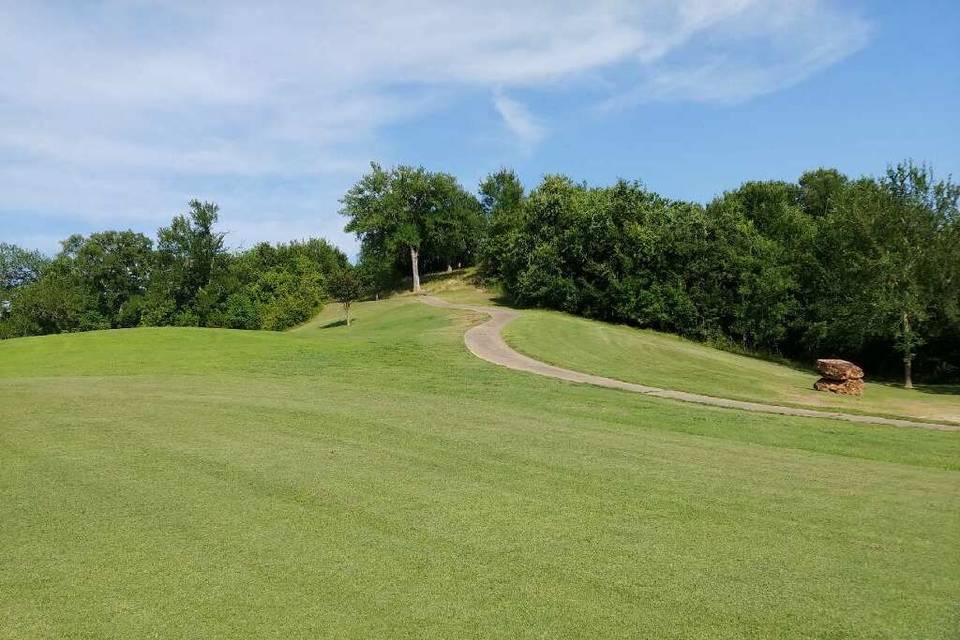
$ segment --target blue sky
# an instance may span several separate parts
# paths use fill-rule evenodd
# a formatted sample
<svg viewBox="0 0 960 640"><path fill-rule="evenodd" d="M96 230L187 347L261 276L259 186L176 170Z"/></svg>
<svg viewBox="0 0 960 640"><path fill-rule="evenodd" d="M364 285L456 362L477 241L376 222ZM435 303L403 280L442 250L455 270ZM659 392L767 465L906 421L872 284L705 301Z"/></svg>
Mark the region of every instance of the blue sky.
<svg viewBox="0 0 960 640"><path fill-rule="evenodd" d="M515 168L530 187L545 173L563 173L597 185L634 177L667 196L703 201L748 179L795 179L804 169L831 165L853 175L880 173L888 163L907 158L930 163L938 174L960 175L960 3L770 0L599 2L473 2L304 3L188 2L7 2L0 10L0 168L0 240L52 252L68 234L129 227L152 235L193 197L216 201L232 247L312 236L325 236L352 254L357 242L343 232L337 199L371 162L418 164L455 173L468 188L499 166Z"/></svg>

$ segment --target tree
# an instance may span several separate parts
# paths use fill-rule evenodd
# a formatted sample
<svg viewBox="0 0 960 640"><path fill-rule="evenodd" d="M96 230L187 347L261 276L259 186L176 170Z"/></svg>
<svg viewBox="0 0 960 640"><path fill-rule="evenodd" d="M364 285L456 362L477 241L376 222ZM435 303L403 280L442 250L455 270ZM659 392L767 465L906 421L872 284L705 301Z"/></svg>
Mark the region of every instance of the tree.
<svg viewBox="0 0 960 640"><path fill-rule="evenodd" d="M189 204L190 209L187 214L174 217L170 226L158 230L156 261L150 289L146 295L144 319L147 324L181 324L198 322L204 325L204 318L198 314L197 302L202 291L211 284L217 272L225 268L228 257L224 248L224 233L213 230L218 218L219 207L215 203L192 200Z"/></svg>
<svg viewBox="0 0 960 640"><path fill-rule="evenodd" d="M400 283L401 277L397 269L395 256L388 253L381 247L377 247L365 244L361 246L357 268L360 278L367 285L369 292L378 299L384 293L396 289Z"/></svg>
<svg viewBox="0 0 960 640"><path fill-rule="evenodd" d="M0 242L0 294L36 281L40 276L43 269L49 262L40 252L23 249L15 245Z"/></svg>
<svg viewBox="0 0 960 640"><path fill-rule="evenodd" d="M514 213L520 208L524 195L524 188L517 174L512 170L504 168L496 172L489 174L479 185L480 203L486 215L491 218L503 213Z"/></svg>
<svg viewBox="0 0 960 640"><path fill-rule="evenodd" d="M350 268L345 268L340 271L332 274L327 283L327 289L329 293L337 302L341 304L344 310L346 318L346 325L349 327L351 323L351 317L350 312L352 304L361 298L363 288L361 281L354 269Z"/></svg>
<svg viewBox="0 0 960 640"><path fill-rule="evenodd" d="M214 311L207 313L206 326L224 326L235 328L282 330L308 320L320 309L326 296L325 283L330 276L349 265L345 255L326 241L318 238L279 244L259 243L247 251L231 256L226 270L205 291L213 291L219 296L212 306Z"/></svg>
<svg viewBox="0 0 960 640"><path fill-rule="evenodd" d="M344 230L357 234L363 245L380 248L393 255L402 249L409 251L414 292L420 292L419 269L418 260L426 214L429 214L429 205L424 195L426 183L426 172L421 168L415 169L404 165L388 171L375 163L371 163L371 170L341 198L341 214L350 218Z"/></svg>
<svg viewBox="0 0 960 640"><path fill-rule="evenodd" d="M356 234L361 241L362 249L374 254L391 255L400 264L408 253L413 292L420 292L420 270L421 252L424 247L431 249L437 254L428 256L430 260L445 260L469 248L455 236L462 229L470 229L470 224L464 221L479 210L469 204L468 196L449 174L431 173L420 167L415 168L402 165L387 171L375 163L371 163L371 171L360 179L341 199L341 214L349 218L345 230Z"/></svg>
<svg viewBox="0 0 960 640"><path fill-rule="evenodd" d="M30 285L38 280L49 261L40 252L26 250L12 244L0 243L0 323L13 312L13 298L19 290ZM0 339L8 335L22 335L7 322L0 326Z"/></svg>
<svg viewBox="0 0 960 640"><path fill-rule="evenodd" d="M832 284L832 299L848 301L835 306L835 325L851 340L880 339L892 344L902 358L904 387L913 387L913 364L917 351L930 331L929 322L944 308L944 296L955 300L960 288L955 278L956 268L943 268L960 260L960 253L949 232L956 223L960 188L949 181L936 181L927 167L907 162L890 168L882 180L862 179L851 185L837 202L824 228L830 237L824 243L829 281L824 282L825 289Z"/></svg>
<svg viewBox="0 0 960 640"><path fill-rule="evenodd" d="M800 178L798 183L800 188L800 202L807 214L816 218L822 218L828 214L848 183L847 177L835 169L820 168L815 170L805 172Z"/></svg>
<svg viewBox="0 0 960 640"><path fill-rule="evenodd" d="M516 241L521 222L524 188L514 171L502 169L487 176L479 185L480 204L486 217L486 229L479 253L480 272L487 276L498 276Z"/></svg>
<svg viewBox="0 0 960 640"><path fill-rule="evenodd" d="M474 196L463 189L452 175L442 173L431 174L431 188L436 207L436 213L426 218L424 245L427 256L426 266L451 271L453 266L473 262L475 251L483 234L485 221L481 205Z"/></svg>
<svg viewBox="0 0 960 640"><path fill-rule="evenodd" d="M136 326L139 322L139 313L126 308L132 303L136 306L148 287L153 260L152 241L144 234L128 231L106 231L92 234L87 238L77 235L72 236L63 242L63 248L57 259L63 261L74 272L77 283L85 289L90 299L96 301L96 311L110 322L111 327Z"/></svg>

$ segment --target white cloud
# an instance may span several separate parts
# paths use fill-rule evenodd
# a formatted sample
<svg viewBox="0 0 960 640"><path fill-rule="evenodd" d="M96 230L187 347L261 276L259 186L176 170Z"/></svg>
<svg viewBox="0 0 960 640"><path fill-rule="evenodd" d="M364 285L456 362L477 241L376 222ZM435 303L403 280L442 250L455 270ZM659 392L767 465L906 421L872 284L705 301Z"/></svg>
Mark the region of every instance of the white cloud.
<svg viewBox="0 0 960 640"><path fill-rule="evenodd" d="M184 201L199 186L229 185L216 199L233 199L236 227L246 233L267 233L256 221L269 209L275 236L289 216L291 233L307 229L305 204L292 215L280 210L277 187L261 188L269 180L297 181L296 196L336 224L336 192L373 158L384 159L381 134L386 128L444 110L466 92L488 92L503 122L525 149L531 149L547 134L538 117L507 94L545 90L573 93L585 84L609 86L608 105L623 106L646 100L691 100L725 102L744 100L794 84L865 45L870 30L861 18L818 0L672 0L578 2L562 0L455 2L154 2L46 5L26 1L0 4L0 151L0 223L13 212L32 211L86 221L148 218L158 224L168 219L170 203Z"/></svg>
<svg viewBox="0 0 960 640"><path fill-rule="evenodd" d="M635 86L623 88L601 106L622 107L655 100L683 100L718 103L738 103L792 86L861 49L867 44L871 32L870 25L859 16L841 11L823 2L812 1L746 2L737 11L702 14L690 23L698 34L696 46L681 47L642 67Z"/></svg>
<svg viewBox="0 0 960 640"><path fill-rule="evenodd" d="M523 146L528 149L539 143L545 134L545 130L530 113L524 105L510 98L498 91L494 96L494 107L503 120L505 125L516 137Z"/></svg>

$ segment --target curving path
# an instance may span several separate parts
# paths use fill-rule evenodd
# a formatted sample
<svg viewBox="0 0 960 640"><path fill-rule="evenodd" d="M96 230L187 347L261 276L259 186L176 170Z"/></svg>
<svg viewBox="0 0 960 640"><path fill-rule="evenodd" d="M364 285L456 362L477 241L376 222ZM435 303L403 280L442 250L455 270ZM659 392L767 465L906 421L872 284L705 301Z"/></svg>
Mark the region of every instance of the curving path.
<svg viewBox="0 0 960 640"><path fill-rule="evenodd" d="M501 329L521 314L516 310L502 307L457 304L448 302L434 296L424 295L418 297L424 303L432 306L470 311L490 316L490 320L468 329L463 338L469 351L483 360L512 369L579 383L624 390L672 400L747 411L793 416L835 419L851 422L950 431L960 431L960 425L939 424L801 408L727 399L642 385L557 367L531 358L512 349L502 338Z"/></svg>

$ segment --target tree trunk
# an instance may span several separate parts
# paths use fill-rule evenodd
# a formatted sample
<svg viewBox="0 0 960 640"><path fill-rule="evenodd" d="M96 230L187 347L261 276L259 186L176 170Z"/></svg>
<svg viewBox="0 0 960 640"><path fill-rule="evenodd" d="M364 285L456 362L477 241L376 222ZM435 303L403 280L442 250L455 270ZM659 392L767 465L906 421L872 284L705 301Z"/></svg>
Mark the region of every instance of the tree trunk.
<svg viewBox="0 0 960 640"><path fill-rule="evenodd" d="M911 330L908 313L904 312L902 316L904 340L906 345L903 361L904 361L904 389L913 389L912 376L912 358L913 360Z"/></svg>
<svg viewBox="0 0 960 640"><path fill-rule="evenodd" d="M418 293L421 291L418 262L419 254L418 250L411 245L410 250L412 266L413 290L414 293Z"/></svg>
<svg viewBox="0 0 960 640"><path fill-rule="evenodd" d="M350 305L349 303L345 305L344 305L346 316L346 326L349 327L351 322L350 309Z"/></svg>

